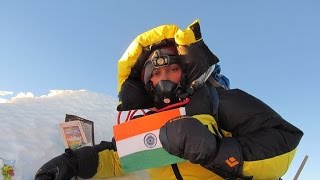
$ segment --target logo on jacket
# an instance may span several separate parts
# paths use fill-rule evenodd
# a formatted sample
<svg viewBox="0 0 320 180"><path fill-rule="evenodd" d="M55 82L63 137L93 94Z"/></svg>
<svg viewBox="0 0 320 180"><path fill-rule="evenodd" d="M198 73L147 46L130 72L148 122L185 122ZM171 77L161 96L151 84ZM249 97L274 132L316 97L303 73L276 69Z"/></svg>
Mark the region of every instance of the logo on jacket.
<svg viewBox="0 0 320 180"><path fill-rule="evenodd" d="M233 167L239 164L239 163L236 158L232 157L230 157L225 161L228 166L232 168Z"/></svg>
<svg viewBox="0 0 320 180"><path fill-rule="evenodd" d="M157 142L157 138L154 134L150 133L149 133L145 135L144 139L144 143L148 148L152 148L156 146Z"/></svg>

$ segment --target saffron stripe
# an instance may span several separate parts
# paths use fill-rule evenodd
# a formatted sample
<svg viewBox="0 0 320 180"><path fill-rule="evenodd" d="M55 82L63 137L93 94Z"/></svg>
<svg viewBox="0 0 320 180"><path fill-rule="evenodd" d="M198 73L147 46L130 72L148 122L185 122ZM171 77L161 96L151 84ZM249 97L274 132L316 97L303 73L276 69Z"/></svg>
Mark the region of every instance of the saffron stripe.
<svg viewBox="0 0 320 180"><path fill-rule="evenodd" d="M182 115L185 115L185 108L181 107L183 108L178 108L166 111L145 116L114 126L113 129L116 142L117 141L146 132L158 129L168 121L174 118L178 117Z"/></svg>

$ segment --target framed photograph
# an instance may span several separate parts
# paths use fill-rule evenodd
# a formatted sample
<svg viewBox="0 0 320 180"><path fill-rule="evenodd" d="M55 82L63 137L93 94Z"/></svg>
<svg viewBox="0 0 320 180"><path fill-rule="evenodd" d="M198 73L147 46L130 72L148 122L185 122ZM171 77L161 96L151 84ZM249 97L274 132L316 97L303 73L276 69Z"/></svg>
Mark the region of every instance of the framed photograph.
<svg viewBox="0 0 320 180"><path fill-rule="evenodd" d="M61 134L64 144L65 148L75 149L82 146L87 144L88 143L82 125L80 121L72 121L68 122L60 123L59 126Z"/></svg>
<svg viewBox="0 0 320 180"><path fill-rule="evenodd" d="M66 114L65 121L65 122L76 121L80 121L84 132L87 140L88 145L95 145L94 130L94 122L83 118L75 115Z"/></svg>

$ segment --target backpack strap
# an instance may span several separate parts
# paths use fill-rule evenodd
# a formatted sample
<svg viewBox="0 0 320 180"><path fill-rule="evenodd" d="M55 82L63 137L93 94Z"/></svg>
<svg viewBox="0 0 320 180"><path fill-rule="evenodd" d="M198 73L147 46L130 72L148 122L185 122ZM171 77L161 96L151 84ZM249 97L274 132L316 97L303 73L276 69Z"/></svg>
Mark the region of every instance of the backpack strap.
<svg viewBox="0 0 320 180"><path fill-rule="evenodd" d="M220 101L219 99L219 95L217 89L212 84L207 81L207 86L209 93L210 97L213 107L213 116L216 122L216 127L218 128L214 131L218 131L221 136L224 137L224 134L221 129L219 123L219 115L218 110Z"/></svg>

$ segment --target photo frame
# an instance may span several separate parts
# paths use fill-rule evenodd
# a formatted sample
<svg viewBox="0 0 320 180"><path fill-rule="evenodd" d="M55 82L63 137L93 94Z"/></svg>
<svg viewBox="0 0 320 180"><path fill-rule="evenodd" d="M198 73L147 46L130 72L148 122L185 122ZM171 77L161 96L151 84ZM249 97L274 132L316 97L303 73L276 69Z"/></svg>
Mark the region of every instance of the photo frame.
<svg viewBox="0 0 320 180"><path fill-rule="evenodd" d="M65 122L76 121L80 121L84 132L87 140L88 145L95 145L94 128L94 122L75 115L67 114L66 113Z"/></svg>
<svg viewBox="0 0 320 180"><path fill-rule="evenodd" d="M63 141L65 148L75 149L82 146L86 145L88 143L82 125L80 121L72 121L68 122L60 123L59 126L60 131Z"/></svg>

